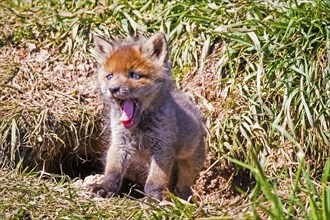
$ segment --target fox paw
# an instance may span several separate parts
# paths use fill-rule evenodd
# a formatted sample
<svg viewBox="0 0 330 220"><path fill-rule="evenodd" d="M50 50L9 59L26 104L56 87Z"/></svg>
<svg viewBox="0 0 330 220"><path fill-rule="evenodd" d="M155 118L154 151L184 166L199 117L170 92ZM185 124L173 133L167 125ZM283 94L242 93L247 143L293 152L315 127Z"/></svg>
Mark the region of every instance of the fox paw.
<svg viewBox="0 0 330 220"><path fill-rule="evenodd" d="M110 190L109 190L102 186L102 184L93 184L89 186L90 190L90 191L101 197L106 198L110 198L116 195L116 193Z"/></svg>
<svg viewBox="0 0 330 220"><path fill-rule="evenodd" d="M163 195L162 194L163 188L160 186L153 184L149 184L151 183L147 184L146 183L145 190L144 188L145 193L149 198L154 199L161 201L163 199Z"/></svg>
<svg viewBox="0 0 330 220"><path fill-rule="evenodd" d="M187 201L189 201L190 198L193 194L191 188L189 186L186 186L182 187L177 187L175 190L175 195Z"/></svg>

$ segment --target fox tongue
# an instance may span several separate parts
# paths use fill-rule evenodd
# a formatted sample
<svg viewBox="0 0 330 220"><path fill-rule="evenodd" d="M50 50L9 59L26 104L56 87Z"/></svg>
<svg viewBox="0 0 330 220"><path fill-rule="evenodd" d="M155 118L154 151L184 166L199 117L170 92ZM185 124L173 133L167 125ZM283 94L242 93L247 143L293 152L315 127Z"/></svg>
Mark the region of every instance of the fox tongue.
<svg viewBox="0 0 330 220"><path fill-rule="evenodd" d="M122 114L120 120L122 122L125 127L129 127L133 124L132 121L134 110L135 105L133 100L125 100L122 106Z"/></svg>

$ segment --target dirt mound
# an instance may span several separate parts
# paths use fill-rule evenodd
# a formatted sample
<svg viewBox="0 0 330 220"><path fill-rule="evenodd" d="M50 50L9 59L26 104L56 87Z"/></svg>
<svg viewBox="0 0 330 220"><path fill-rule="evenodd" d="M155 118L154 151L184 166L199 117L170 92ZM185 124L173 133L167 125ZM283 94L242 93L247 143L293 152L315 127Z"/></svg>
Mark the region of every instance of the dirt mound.
<svg viewBox="0 0 330 220"><path fill-rule="evenodd" d="M1 165L11 164L15 165L24 157L23 164L31 168L42 169L48 172L64 172L76 176L75 170L79 165L99 163L94 160L99 157L103 147L97 142L101 133L102 116L101 118L102 107L95 84L95 63L89 58L77 60L74 64L69 64L55 49L17 48L6 46L1 49L0 59L1 67L7 74L1 74L1 86L2 90L0 114L2 118L7 119L1 121L2 142L0 148L2 157ZM11 141L12 149L7 147Z"/></svg>
<svg viewBox="0 0 330 220"><path fill-rule="evenodd" d="M7 164L15 165L23 158L23 165L27 167L54 173L64 173L74 177L79 176L84 177L88 175L102 172L102 163L104 152L107 147L106 143L102 141L103 109L96 83L96 62L89 56L69 61L60 56L57 49L37 48L32 45L18 48L9 46L3 47L0 57L1 68L12 74L1 74L3 94L0 101L7 106L0 109L1 118L12 116L6 121L2 121L2 126L7 126L9 132L4 132L3 136L7 143L13 141L19 147L10 150L5 142L1 144L2 165ZM224 52L224 46L218 45L215 54L209 58L213 62L207 62L203 69L189 72L183 81L182 89L195 95L198 105L206 116L206 127L219 123L225 115L225 111L223 103L227 101L225 91L218 82L225 73L221 71L221 59L212 59ZM232 198L237 195L236 186L240 186L245 191L250 185L249 178L243 178L246 174L237 173L232 166L221 163L215 159L214 152L210 152L205 167L194 187L196 194L212 199L224 197ZM125 182L124 187L129 189L132 183ZM207 140L212 141L212 135L208 135ZM194 92L190 88L195 88ZM222 74L213 74L217 72Z"/></svg>

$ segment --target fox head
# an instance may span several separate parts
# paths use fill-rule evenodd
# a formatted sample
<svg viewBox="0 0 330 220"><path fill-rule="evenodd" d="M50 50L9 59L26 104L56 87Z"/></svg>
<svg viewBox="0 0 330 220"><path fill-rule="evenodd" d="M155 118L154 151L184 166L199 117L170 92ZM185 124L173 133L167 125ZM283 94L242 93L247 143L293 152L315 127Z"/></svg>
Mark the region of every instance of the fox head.
<svg viewBox="0 0 330 220"><path fill-rule="evenodd" d="M126 129L132 128L139 123L142 112L151 107L159 94L166 90L170 81L170 74L169 53L168 45L165 37L163 33L157 33L148 39L124 41L121 42L109 41L99 37L94 37L95 50L100 61L101 66L98 75L98 79L101 91L105 99L117 104L121 110L121 117L117 119L123 124Z"/></svg>

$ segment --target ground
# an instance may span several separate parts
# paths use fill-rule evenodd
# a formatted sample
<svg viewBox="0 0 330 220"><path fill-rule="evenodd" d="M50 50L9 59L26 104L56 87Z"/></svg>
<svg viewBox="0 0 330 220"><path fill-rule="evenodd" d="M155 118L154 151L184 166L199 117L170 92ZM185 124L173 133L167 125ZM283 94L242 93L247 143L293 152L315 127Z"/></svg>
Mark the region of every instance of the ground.
<svg viewBox="0 0 330 220"><path fill-rule="evenodd" d="M151 219L172 218L191 219L199 217L221 216L225 218L282 219L330 219L329 159L330 121L329 1L224 1L220 2L198 1L189 2L171 1L157 2L140 0L132 1L27 1L7 0L0 2L0 113L0 218L11 219L70 218L74 219L145 218ZM92 39L94 34L109 38L133 35L146 35L162 30L168 38L171 46L171 59L173 66L173 77L178 87L193 99L204 114L206 133L205 140L208 150L208 156L203 170L193 187L197 198L193 204L185 203L174 197L170 197L171 202L162 205L146 204L143 200L126 198L107 200L98 199L88 194L86 190L72 190L71 185L77 178L102 173L102 160L106 146L102 140L103 106L99 96L95 78L97 67ZM77 184L84 184L80 178Z"/></svg>

